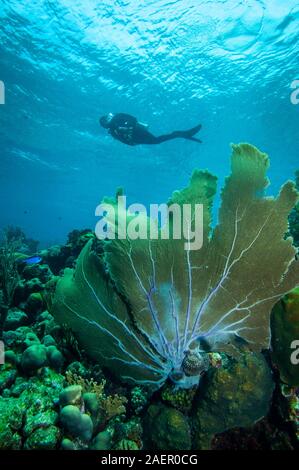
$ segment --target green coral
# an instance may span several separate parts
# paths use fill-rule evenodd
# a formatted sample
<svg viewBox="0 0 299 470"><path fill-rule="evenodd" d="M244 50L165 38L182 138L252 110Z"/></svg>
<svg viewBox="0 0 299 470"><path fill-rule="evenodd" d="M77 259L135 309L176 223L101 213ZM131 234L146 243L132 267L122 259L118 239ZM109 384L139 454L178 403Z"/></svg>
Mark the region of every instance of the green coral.
<svg viewBox="0 0 299 470"><path fill-rule="evenodd" d="M8 312L4 326L5 331L6 330L14 330L21 326L25 326L28 322L28 318L25 312L22 311L18 309L10 309Z"/></svg>
<svg viewBox="0 0 299 470"><path fill-rule="evenodd" d="M117 443L114 448L114 450L139 450L139 448L136 442L127 439L123 439Z"/></svg>
<svg viewBox="0 0 299 470"><path fill-rule="evenodd" d="M57 348L56 346L52 345L46 347L47 353L47 358L50 366L54 369L58 371L62 369L64 362L64 358L62 354Z"/></svg>
<svg viewBox="0 0 299 470"><path fill-rule="evenodd" d="M58 420L58 414L55 409L62 386L64 378L49 369L43 369L41 375L28 378L20 377L16 377L16 372L12 365L7 364L1 368L0 377L7 372L14 373L14 380L10 383L5 384L11 388L5 390L9 391L10 398L0 398L0 414L1 418L0 427L0 448L7 449L23 448L26 449L56 449L60 438L60 431L56 425Z"/></svg>
<svg viewBox="0 0 299 470"><path fill-rule="evenodd" d="M41 293L39 292L35 292L30 294L24 307L25 311L30 317L32 319L36 318L37 314L42 312L45 306L45 303Z"/></svg>
<svg viewBox="0 0 299 470"><path fill-rule="evenodd" d="M29 436L39 428L47 428L56 424L58 420L58 413L52 409L46 407L46 409L39 411L32 409L28 409L26 415L25 424L23 428L23 433L25 437Z"/></svg>
<svg viewBox="0 0 299 470"><path fill-rule="evenodd" d="M74 230L69 233L67 242L65 245L61 246L56 245L49 248L41 251L40 254L45 262L48 264L51 270L54 274L58 274L60 270L65 268L66 266L71 267L79 254L84 245L91 239L95 237L94 233L88 229L82 230Z"/></svg>
<svg viewBox="0 0 299 470"><path fill-rule="evenodd" d="M55 450L58 445L61 433L61 432L56 426L50 426L45 428L40 428L33 432L25 442L24 449L29 450Z"/></svg>
<svg viewBox="0 0 299 470"><path fill-rule="evenodd" d="M144 430L145 430L147 440L149 441L151 448L159 450L187 450L191 449L191 432L187 418L179 411L173 408L160 404L158 405L151 405L148 410L145 420Z"/></svg>
<svg viewBox="0 0 299 470"><path fill-rule="evenodd" d="M59 399L60 406L63 407L67 405L77 405L81 406L82 404L82 386L80 385L71 385L65 388L64 388L60 394Z"/></svg>
<svg viewBox="0 0 299 470"><path fill-rule="evenodd" d="M89 412L96 426L100 424L102 425L115 417L126 413L126 408L127 398L118 394L108 395L103 391L106 384L106 380L102 379L101 383L97 383L93 378L90 380L74 374L69 370L66 374L67 382L75 386L79 386L81 391L83 394L81 401ZM69 386L66 390L72 390Z"/></svg>
<svg viewBox="0 0 299 470"><path fill-rule="evenodd" d="M193 401L196 391L196 387L188 389L179 389L172 385L167 383L161 391L161 397L163 401L177 409L183 413L187 413L191 411Z"/></svg>
<svg viewBox="0 0 299 470"><path fill-rule="evenodd" d="M270 368L262 355L255 353L244 353L236 360L231 360L228 367L211 370L201 384L196 402L192 411L194 439L194 449L209 449L214 435L235 427L247 427L252 425L267 414L270 406L274 385Z"/></svg>
<svg viewBox="0 0 299 470"><path fill-rule="evenodd" d="M147 402L147 394L145 390L138 386L134 387L131 391L131 395L130 400L131 406L135 413L140 413Z"/></svg>
<svg viewBox="0 0 299 470"><path fill-rule="evenodd" d="M96 435L91 443L90 448L92 450L110 450L112 447L114 432L113 428L109 427L102 431L100 432Z"/></svg>
<svg viewBox="0 0 299 470"><path fill-rule="evenodd" d="M137 443L138 448L142 448L142 439L143 429L141 419L140 417L135 416L127 421L120 420L115 423L115 441L118 442L125 440L133 441Z"/></svg>
<svg viewBox="0 0 299 470"><path fill-rule="evenodd" d="M33 373L37 370L46 365L48 360L47 357L47 350L45 346L38 344L34 344L28 347L24 352L21 359L21 366L23 370L27 373Z"/></svg>
<svg viewBox="0 0 299 470"><path fill-rule="evenodd" d="M20 434L22 426L23 419L25 411L25 407L20 404L17 399L12 398L8 398L8 399L0 397L0 450L9 449L15 450L21 448L22 443L21 434Z"/></svg>
<svg viewBox="0 0 299 470"><path fill-rule="evenodd" d="M289 218L289 235L293 236L294 244L298 249L299 247L299 202L298 202L291 212ZM299 169L296 173L296 186L299 191Z"/></svg>
<svg viewBox="0 0 299 470"><path fill-rule="evenodd" d="M299 386L299 365L291 362L291 355L294 350L291 347L293 340L299 340L299 286L290 292L277 303L273 309L271 319L271 330L272 334L271 341L273 362L278 366L280 372L281 380L292 386Z"/></svg>
<svg viewBox="0 0 299 470"><path fill-rule="evenodd" d="M15 368L11 364L6 362L6 363L0 366L0 394L4 389L9 388L10 388L15 381L17 376L17 372ZM6 359L6 353L5 355L5 361Z"/></svg>
<svg viewBox="0 0 299 470"><path fill-rule="evenodd" d="M93 434L93 424L90 416L80 411L79 408L73 405L67 405L62 408L60 415L60 421L62 425L65 429L70 435L81 439L84 441L89 441Z"/></svg>
<svg viewBox="0 0 299 470"><path fill-rule="evenodd" d="M21 242L20 238L9 237L9 231L8 228L5 232L4 240L0 248L0 339L2 339L4 325L10 308L12 304L15 291L19 280L19 276L17 266L17 261L15 253Z"/></svg>

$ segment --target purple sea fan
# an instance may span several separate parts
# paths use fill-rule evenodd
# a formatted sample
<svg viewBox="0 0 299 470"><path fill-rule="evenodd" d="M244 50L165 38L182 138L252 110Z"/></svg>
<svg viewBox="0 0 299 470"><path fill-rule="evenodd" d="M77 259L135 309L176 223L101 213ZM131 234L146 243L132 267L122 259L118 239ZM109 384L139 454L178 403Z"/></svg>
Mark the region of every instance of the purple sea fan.
<svg viewBox="0 0 299 470"><path fill-rule="evenodd" d="M216 191L216 178L206 171L195 171L188 187L173 194L169 204L203 204L204 231L202 248L198 250L185 249L185 239L116 239L104 243L104 256L101 260L93 251L91 241L86 245L79 257L75 271L68 269L58 283L53 300L52 310L57 320L71 327L85 351L95 360L108 368L125 381L147 385L153 389L161 386L169 376L180 386L189 386L197 382L204 362L199 340L203 340L214 351L223 351L235 356L238 352L236 338L242 339L254 352L269 347L270 332L269 323L271 308L282 296L299 282L299 269L291 239L283 238L288 228L288 214L297 201L298 196L293 182L286 182L277 198L265 197L263 192L268 184L266 174L269 164L268 157L249 144L233 145L232 172L225 182L217 226L211 230L211 217L212 201ZM188 229L194 230L193 221ZM190 376L192 369L196 375Z"/></svg>

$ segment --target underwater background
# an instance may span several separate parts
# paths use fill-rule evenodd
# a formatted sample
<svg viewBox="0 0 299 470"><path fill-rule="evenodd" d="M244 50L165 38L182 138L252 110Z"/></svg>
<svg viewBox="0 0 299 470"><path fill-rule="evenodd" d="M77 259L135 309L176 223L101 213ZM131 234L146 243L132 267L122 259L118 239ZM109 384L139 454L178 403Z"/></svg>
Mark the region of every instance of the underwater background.
<svg viewBox="0 0 299 470"><path fill-rule="evenodd" d="M0 149L0 228L5 235L0 244L0 450L106 450L299 449L299 365L290 361L290 344L299 340L299 277L298 273L299 209L295 187L299 191L298 152L299 98L299 5L295 0L215 0L211 1L173 0L78 0L0 1L0 93ZM130 203L152 204L166 202L175 189L174 202L205 201L204 246L202 252L186 254L180 243L169 242L165 250L158 244L105 243L95 239L95 208L105 196L115 196L118 187L123 187ZM99 117L110 113L129 113L148 125L155 136L202 123L201 144L181 139L157 145L126 146L112 138L99 124ZM267 176L271 182L266 195L276 195L284 186L279 198L271 200L262 197ZM208 213L215 193L211 222ZM220 222L210 236L207 228ZM195 168L205 170L190 178Z"/></svg>
<svg viewBox="0 0 299 470"><path fill-rule="evenodd" d="M0 75L6 89L6 104L0 108L1 151L0 183L1 225L14 224L22 226L28 235L37 239L44 245L63 241L70 229L95 226L94 210L104 195L114 195L118 186L124 187L130 202L149 203L164 202L174 190L186 184L194 168L207 168L221 179L229 173L230 143L251 142L271 156L271 193L275 193L285 179L292 178L298 162L298 108L290 102L291 84L298 76L298 31L299 9L297 0L197 1L188 0L168 1L98 1L87 0L9 1L1 0ZM158 134L191 127L200 122L203 126L201 134L202 146L179 139L157 146L129 147L112 140L99 125L98 117L111 111L128 113L149 124L152 132Z"/></svg>

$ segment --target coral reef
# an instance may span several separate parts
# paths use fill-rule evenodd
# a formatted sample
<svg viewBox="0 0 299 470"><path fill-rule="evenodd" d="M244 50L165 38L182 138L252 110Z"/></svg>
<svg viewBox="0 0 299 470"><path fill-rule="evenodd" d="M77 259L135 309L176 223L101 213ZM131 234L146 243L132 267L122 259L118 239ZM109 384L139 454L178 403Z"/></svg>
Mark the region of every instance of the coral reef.
<svg viewBox="0 0 299 470"><path fill-rule="evenodd" d="M293 361L292 360L292 353L296 353L295 349L298 349L297 357L299 361L299 286L291 291L276 304L273 309L271 319L271 329L272 335L271 339L272 355L273 361L280 371L280 376L282 380L289 385L299 387L299 364ZM295 348L292 345L294 340L298 342Z"/></svg>
<svg viewBox="0 0 299 470"><path fill-rule="evenodd" d="M94 239L95 237L94 233L89 229L85 229L83 230L74 230L68 235L68 239L66 244L62 246L58 245L53 246L49 248L40 251L40 256L43 258L44 262L48 264L52 272L57 276L63 268L68 267L73 267L75 261L84 246L90 239Z"/></svg>
<svg viewBox="0 0 299 470"><path fill-rule="evenodd" d="M134 413L139 414L147 404L147 397L148 399L146 392L141 387L137 386L131 390L130 399L130 404L132 409Z"/></svg>
<svg viewBox="0 0 299 470"><path fill-rule="evenodd" d="M21 448L21 437L18 432L22 427L23 417L24 411L16 399L4 398L0 398L0 414L1 418L0 423L0 449L10 449L15 450Z"/></svg>
<svg viewBox="0 0 299 470"><path fill-rule="evenodd" d="M298 248L299 248L299 201L294 208L292 210L289 217L289 228L288 235L292 236L294 241L294 245ZM299 169L296 173L296 186L299 191Z"/></svg>
<svg viewBox="0 0 299 470"><path fill-rule="evenodd" d="M198 392L197 398L193 407L193 416L192 423L194 434L194 440L193 444L196 449L210 449L213 436L235 427L247 427L252 425L258 420L264 417L269 410L274 386L271 372L263 356L257 353L245 353L236 361L231 359L229 367L215 369L210 371L210 377L206 380L204 380Z"/></svg>
<svg viewBox="0 0 299 470"><path fill-rule="evenodd" d="M0 397L0 413L1 417L0 432L0 448L5 449L56 449L60 440L61 432L57 426L58 416L56 405L63 381L63 377L47 368L44 368L40 375L29 378L25 378L15 373L13 382L6 383L6 387L2 392L2 397ZM9 365L4 366L9 369L14 370L15 366ZM0 378L4 372L1 369Z"/></svg>
<svg viewBox="0 0 299 470"><path fill-rule="evenodd" d="M13 300L15 289L16 289L19 277L18 273L16 260L15 255L15 251L20 241L13 239L5 237L2 246L0 246L0 339L1 339L6 319Z"/></svg>
<svg viewBox="0 0 299 470"><path fill-rule="evenodd" d="M270 311L275 302L297 284L299 276L299 268L291 238L283 237L287 230L289 213L296 203L298 195L293 183L287 181L276 198L263 196L268 182L266 174L269 164L267 156L248 144L233 145L232 174L227 178L223 192L218 225L211 231L211 207L216 188L216 178L207 172L195 171L188 187L173 194L168 206L199 203L204 205L203 219L204 223L203 244L201 250L193 250L181 239L124 239L116 237L103 243L104 256L98 256L93 250L91 241L85 245L77 261L75 271L68 269L58 282L51 309L57 321L65 323L71 327L79 342L89 356L127 382L146 385L153 390L159 388L170 376L178 386L185 387L197 385L204 367L200 358L202 342L212 351L221 351L236 356L241 342L250 345L251 350L256 351L269 347L270 333ZM115 221L116 228L123 222L124 214L119 212ZM126 214L127 225L134 216ZM188 231L195 230L192 221ZM148 231L152 221L147 219ZM171 233L172 227L170 219L168 228Z"/></svg>
<svg viewBox="0 0 299 470"><path fill-rule="evenodd" d="M195 172L188 188L175 193L169 203L203 202L205 227L203 253L184 250L179 240L135 241L98 241L89 230L72 231L65 245L44 250L40 264L27 265L21 260L37 246L25 237L21 229L11 227L7 232L8 245L1 245L0 287L2 302L6 309L1 328L5 349L5 362L0 368L0 449L49 450L117 450L122 451L148 449L162 450L215 449L299 449L298 372L289 362L289 342L298 338L298 287L287 293L288 289L295 286L299 279L291 240L283 236L287 228L287 214L298 197L291 183L286 184L277 198L265 198L261 191L266 184L267 157L248 145L234 146L232 173L223 189L219 224L212 232L209 227L212 197L215 191L215 178L206 172ZM258 352L269 345L269 314L274 303L271 319L271 351ZM293 209L290 219L290 232L296 240L296 226Z"/></svg>
<svg viewBox="0 0 299 470"><path fill-rule="evenodd" d="M161 399L167 404L172 406L183 413L187 413L191 411L194 397L196 393L197 388L195 387L187 389L179 389L172 384L168 383L161 389Z"/></svg>
<svg viewBox="0 0 299 470"><path fill-rule="evenodd" d="M13 244L17 242L19 251L23 253L26 253L31 255L36 253L39 245L39 241L27 237L24 232L20 227L10 225L5 228L5 237L8 244Z"/></svg>
<svg viewBox="0 0 299 470"><path fill-rule="evenodd" d="M298 387L292 387L284 384L280 384L281 395L285 400L287 404L287 407L284 406L284 412L281 413L281 415L287 423L291 423L298 445L297 447L299 448L299 391Z"/></svg>
<svg viewBox="0 0 299 470"><path fill-rule="evenodd" d="M148 410L145 420L144 426L145 432L145 438L149 440L149 447L160 450L187 450L191 449L191 431L188 420L184 414L173 408L161 404L159 405L151 405Z"/></svg>

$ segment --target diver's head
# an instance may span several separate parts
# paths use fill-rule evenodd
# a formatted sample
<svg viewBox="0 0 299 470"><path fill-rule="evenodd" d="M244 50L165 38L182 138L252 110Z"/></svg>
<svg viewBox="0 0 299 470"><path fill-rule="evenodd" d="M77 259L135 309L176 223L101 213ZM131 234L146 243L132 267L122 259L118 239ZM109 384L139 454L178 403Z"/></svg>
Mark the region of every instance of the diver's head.
<svg viewBox="0 0 299 470"><path fill-rule="evenodd" d="M109 115L102 116L99 120L100 123L103 128L108 129L110 125L110 123L114 115L111 113L107 114Z"/></svg>

